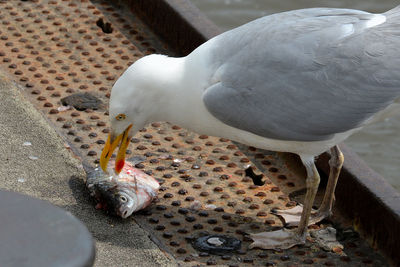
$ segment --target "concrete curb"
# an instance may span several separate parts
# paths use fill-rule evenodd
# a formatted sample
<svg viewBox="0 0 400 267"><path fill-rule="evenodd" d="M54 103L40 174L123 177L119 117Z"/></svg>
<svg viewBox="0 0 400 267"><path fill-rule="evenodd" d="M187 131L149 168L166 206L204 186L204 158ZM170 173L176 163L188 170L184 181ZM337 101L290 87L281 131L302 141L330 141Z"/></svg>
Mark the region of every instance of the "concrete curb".
<svg viewBox="0 0 400 267"><path fill-rule="evenodd" d="M68 150L67 146L56 132L36 109L25 99L16 85L0 72L0 97L1 101L0 110L0 168L0 188L7 190L14 191L46 200L70 212L82 221L87 227L96 241L97 256L95 266L177 266L176 262L164 254L149 238L147 233L135 223L134 219L123 220L116 218L112 218L100 211L95 210L84 184L85 174L78 159Z"/></svg>

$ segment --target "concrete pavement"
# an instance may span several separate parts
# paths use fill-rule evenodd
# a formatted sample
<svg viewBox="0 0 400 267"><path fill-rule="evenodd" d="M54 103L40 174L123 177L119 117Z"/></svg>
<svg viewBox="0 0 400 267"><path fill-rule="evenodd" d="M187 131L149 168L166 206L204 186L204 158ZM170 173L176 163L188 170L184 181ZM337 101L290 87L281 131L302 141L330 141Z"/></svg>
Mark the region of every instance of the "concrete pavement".
<svg viewBox="0 0 400 267"><path fill-rule="evenodd" d="M176 262L165 254L149 239L148 234L135 223L134 219L124 220L110 217L96 210L86 190L84 182L85 174L80 163L66 147L62 139L35 108L25 99L17 86L0 72L0 175L0 188L21 193L46 200L72 213L84 223L92 234L96 242L96 257L95 266L177 266Z"/></svg>

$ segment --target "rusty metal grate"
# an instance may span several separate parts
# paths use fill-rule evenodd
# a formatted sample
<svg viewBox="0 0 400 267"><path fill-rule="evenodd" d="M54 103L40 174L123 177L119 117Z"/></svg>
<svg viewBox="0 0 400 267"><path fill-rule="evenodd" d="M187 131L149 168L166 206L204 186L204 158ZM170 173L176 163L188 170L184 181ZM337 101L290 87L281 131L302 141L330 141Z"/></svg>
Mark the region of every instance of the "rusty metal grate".
<svg viewBox="0 0 400 267"><path fill-rule="evenodd" d="M246 250L249 243L248 233L269 230L283 225L279 218L269 213L272 208L297 205L288 196L304 189L304 175L301 166L292 155L269 152L234 144L228 140L196 134L166 123L153 123L138 133L132 140L131 149L127 151L134 159L137 167L158 178L162 185L157 203L134 217L141 226L149 230L156 243L178 259L191 264L224 264L234 266L245 264L290 266L307 264L337 266L348 264L357 265L384 266L387 262L352 231L342 231L344 250L335 253L323 251L310 239L305 246L299 246L289 250L276 252L257 250ZM49 119L60 134L65 137L73 150L86 161L96 164L108 130L106 105L81 111L62 108L61 99L74 94L88 92L107 104L110 90L115 81L129 65L142 56L153 52L166 53L169 47L161 41L136 17L125 8L119 9L105 1L71 0L0 1L0 68L5 72L12 75L34 105ZM192 239L207 233L234 236L243 242L241 251L232 255L216 256L196 251L190 244ZM265 185L255 185L250 177L245 175L245 171L250 165L258 175L263 173ZM101 26L108 22L107 31ZM327 227L325 225L315 226L311 228Z"/></svg>

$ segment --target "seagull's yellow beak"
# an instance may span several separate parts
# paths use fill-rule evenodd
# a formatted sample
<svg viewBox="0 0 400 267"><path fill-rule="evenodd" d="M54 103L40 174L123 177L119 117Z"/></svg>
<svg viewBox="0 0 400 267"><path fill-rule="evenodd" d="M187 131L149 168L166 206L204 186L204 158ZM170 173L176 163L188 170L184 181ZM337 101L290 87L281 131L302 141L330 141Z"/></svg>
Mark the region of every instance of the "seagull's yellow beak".
<svg viewBox="0 0 400 267"><path fill-rule="evenodd" d="M104 172L107 172L107 165L115 149L119 144L119 149L115 163L115 171L118 175L124 166L125 160L126 151L129 145L130 137L129 133L132 127L132 124L125 129L123 133L117 136L112 132L109 135L106 143L101 155L100 160L100 165Z"/></svg>

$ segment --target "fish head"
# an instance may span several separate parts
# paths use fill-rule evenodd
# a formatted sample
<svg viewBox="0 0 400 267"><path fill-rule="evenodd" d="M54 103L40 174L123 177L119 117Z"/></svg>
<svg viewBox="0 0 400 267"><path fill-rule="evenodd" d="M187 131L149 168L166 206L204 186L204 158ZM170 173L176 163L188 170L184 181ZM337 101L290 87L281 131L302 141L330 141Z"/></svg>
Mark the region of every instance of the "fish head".
<svg viewBox="0 0 400 267"><path fill-rule="evenodd" d="M133 192L125 191L121 191L116 195L117 201L115 202L119 202L114 206L114 211L118 217L119 216L126 219L128 217L136 210L137 206L137 195Z"/></svg>
<svg viewBox="0 0 400 267"><path fill-rule="evenodd" d="M129 217L137 208L138 199L136 194L135 189L120 183L113 181L107 181L105 182L97 183L95 190L97 200L105 206L109 212L115 215L120 217L125 218Z"/></svg>

